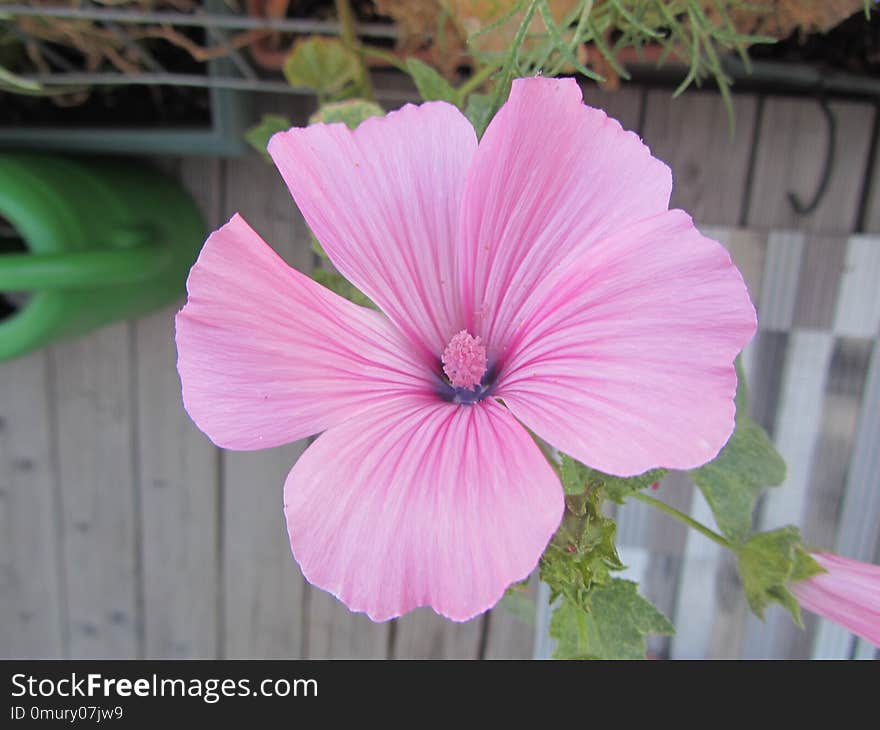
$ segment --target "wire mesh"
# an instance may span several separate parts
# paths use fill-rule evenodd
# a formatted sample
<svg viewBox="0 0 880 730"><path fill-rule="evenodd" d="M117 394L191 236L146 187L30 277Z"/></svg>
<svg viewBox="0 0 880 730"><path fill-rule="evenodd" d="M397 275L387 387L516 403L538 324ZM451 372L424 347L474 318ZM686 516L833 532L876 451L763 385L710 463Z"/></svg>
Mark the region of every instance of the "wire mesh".
<svg viewBox="0 0 880 730"><path fill-rule="evenodd" d="M231 10L221 2L192 2L188 10L163 9L147 10L139 2L124 7L101 5L86 0L75 5L6 3L0 0L0 25L25 46L33 67L16 75L52 89L129 85L159 85L283 93L306 93L305 89L286 84L277 71L266 70L255 64L247 51L251 45L274 34L309 35L339 35L339 25L336 21L307 18L279 18L261 17ZM358 34L365 38L391 40L397 36L391 24L365 23L357 27ZM195 63L171 65L161 58L171 48L186 51ZM208 61L228 58L220 73Z"/></svg>

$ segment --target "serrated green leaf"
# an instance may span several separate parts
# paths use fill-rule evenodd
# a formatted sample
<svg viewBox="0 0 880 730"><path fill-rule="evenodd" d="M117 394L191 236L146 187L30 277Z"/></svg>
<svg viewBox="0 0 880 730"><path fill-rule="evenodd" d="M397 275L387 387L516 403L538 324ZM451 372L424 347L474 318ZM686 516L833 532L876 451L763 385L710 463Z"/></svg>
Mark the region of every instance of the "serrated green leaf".
<svg viewBox="0 0 880 730"><path fill-rule="evenodd" d="M616 523L602 513L603 493L596 488L580 494L568 494L565 499L566 508L559 528L542 556L540 563L540 577L551 589L551 602L561 595L576 604L582 603L596 586L606 584L610 579L610 572L624 569L615 546Z"/></svg>
<svg viewBox="0 0 880 730"><path fill-rule="evenodd" d="M803 546L798 528L790 526L779 529L755 534L736 549L739 571L745 593L751 610L762 619L766 606L773 602L778 603L788 610L797 624L802 626L799 604L788 588L790 583L805 579L823 571Z"/></svg>
<svg viewBox="0 0 880 730"><path fill-rule="evenodd" d="M651 634L671 634L675 631L670 621L637 591L637 584L623 579L612 579L609 584L593 589L586 604L577 605L565 599L551 617L550 635L558 641L554 657L562 659L644 659L646 650L646 635Z"/></svg>
<svg viewBox="0 0 880 730"><path fill-rule="evenodd" d="M662 480L669 473L664 469L655 469L636 476L627 478L609 476L593 470L594 478L600 480L602 488L609 499L619 504L623 503L626 498Z"/></svg>
<svg viewBox="0 0 880 730"><path fill-rule="evenodd" d="M471 123L476 132L478 137L481 137L489 123L493 113L493 99L490 94L473 93L469 95L465 110L465 115Z"/></svg>
<svg viewBox="0 0 880 730"><path fill-rule="evenodd" d="M751 531L753 510L758 496L768 487L777 486L785 480L786 465L763 429L745 415L737 419L734 433L716 459L700 468L691 471L690 475L703 494L711 509L718 527L727 538L735 542L740 542L746 539Z"/></svg>
<svg viewBox="0 0 880 730"><path fill-rule="evenodd" d="M565 454L561 455L560 475L566 494L581 494L588 488L601 489L607 498L621 505L627 497L661 480L668 472L663 469L655 469L633 477L618 477L605 474L586 466Z"/></svg>
<svg viewBox="0 0 880 730"><path fill-rule="evenodd" d="M338 39L315 36L298 41L284 62L282 70L288 82L293 86L309 88L323 98L338 95L349 85L356 81L359 71L358 58Z"/></svg>
<svg viewBox="0 0 880 730"><path fill-rule="evenodd" d="M350 99L341 101L324 104L309 118L309 124L320 123L344 123L351 129L357 128L359 124L368 118L383 116L386 112L376 103L361 99Z"/></svg>
<svg viewBox="0 0 880 730"><path fill-rule="evenodd" d="M585 466L576 460L564 454L561 454L560 466L559 470L560 476L565 494L581 494L585 492L588 485L589 468Z"/></svg>
<svg viewBox="0 0 880 730"><path fill-rule="evenodd" d="M411 57L406 60L406 69L413 80L420 95L424 101L446 101L457 106L459 102L458 93L438 71L416 58Z"/></svg>
<svg viewBox="0 0 880 730"><path fill-rule="evenodd" d="M263 155L267 161L271 161L266 148L270 139L275 133L288 130L292 126L290 120L284 116L271 114L264 114L258 123L246 131L244 136L246 141L255 149Z"/></svg>

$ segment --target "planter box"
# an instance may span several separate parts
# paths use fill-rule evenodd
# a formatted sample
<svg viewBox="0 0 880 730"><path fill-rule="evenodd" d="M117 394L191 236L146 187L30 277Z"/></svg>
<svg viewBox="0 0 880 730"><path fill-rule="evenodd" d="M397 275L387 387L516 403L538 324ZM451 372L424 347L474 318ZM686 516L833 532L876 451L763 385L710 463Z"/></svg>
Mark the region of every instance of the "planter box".
<svg viewBox="0 0 880 730"><path fill-rule="evenodd" d="M245 93L237 90L214 85L211 81L234 75L234 65L228 57L204 63L207 78L191 77L179 85L207 86L210 106L210 122L205 125L153 128L121 127L32 126L0 127L0 148L12 149L59 150L75 152L138 154L150 155L173 154L236 155L244 152L243 132L247 122L244 112ZM216 12L223 12L222 0L212 0L206 7ZM139 83L150 78L146 75ZM160 74L167 78L170 74Z"/></svg>

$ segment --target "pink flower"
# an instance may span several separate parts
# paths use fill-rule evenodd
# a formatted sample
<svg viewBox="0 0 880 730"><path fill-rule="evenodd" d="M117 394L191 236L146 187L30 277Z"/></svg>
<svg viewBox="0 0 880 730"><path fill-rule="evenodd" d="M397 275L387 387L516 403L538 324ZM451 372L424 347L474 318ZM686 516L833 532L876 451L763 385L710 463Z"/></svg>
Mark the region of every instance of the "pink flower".
<svg viewBox="0 0 880 730"><path fill-rule="evenodd" d="M816 553L811 555L826 572L789 586L802 607L839 624L851 632L880 647L880 566L860 562L829 553Z"/></svg>
<svg viewBox="0 0 880 730"><path fill-rule="evenodd" d="M529 575L561 519L564 498L557 475L526 429L595 469L630 476L658 466L687 469L712 460L734 429L735 356L755 332L755 314L742 279L723 247L701 235L682 211L669 211L671 172L638 139L600 111L584 106L575 80L520 79L479 144L470 123L449 103L426 103L367 120L354 132L340 124L296 128L273 136L268 148L306 220L337 268L381 308L382 314L350 304L286 265L238 215L210 236L188 280L189 301L177 318L178 363L186 410L219 447L247 450L271 447L323 432L294 465L284 485L284 506L293 553L308 580L376 620L385 620L425 604L453 620L466 620L494 605L511 583Z"/></svg>

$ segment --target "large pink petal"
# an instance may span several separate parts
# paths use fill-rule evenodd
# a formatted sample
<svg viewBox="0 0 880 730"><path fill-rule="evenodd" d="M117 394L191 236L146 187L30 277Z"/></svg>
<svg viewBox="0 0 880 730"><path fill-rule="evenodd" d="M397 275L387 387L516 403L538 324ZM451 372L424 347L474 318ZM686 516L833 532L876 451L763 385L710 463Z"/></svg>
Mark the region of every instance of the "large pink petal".
<svg viewBox="0 0 880 730"><path fill-rule="evenodd" d="M326 429L376 403L401 392L427 392L432 388L429 372L412 352L412 347L382 315L350 303L285 264L237 214L227 224L210 235L188 278L188 302L176 318L178 361L185 407L198 426L219 446L237 449L257 449L283 444Z"/></svg>
<svg viewBox="0 0 880 730"><path fill-rule="evenodd" d="M432 361L437 359L451 336L461 328L460 300L455 291L455 243L465 176L476 147L475 131L457 109L441 101L417 106L408 105L382 118L367 119L353 132L341 124L318 124L274 135L268 148L305 218L338 270L376 302L405 333L421 346Z"/></svg>
<svg viewBox="0 0 880 730"><path fill-rule="evenodd" d="M504 356L497 392L516 416L556 448L604 472L623 476L637 474L654 467L690 469L712 460L728 439L734 426L735 357L754 334L757 320L742 277L721 245L701 235L682 211L670 211L624 229L598 243L543 289L543 298L525 320Z"/></svg>
<svg viewBox="0 0 880 730"><path fill-rule="evenodd" d="M473 334L482 336L494 354L510 336L523 303L555 266L582 251L618 227L667 210L671 188L671 174L667 166L653 157L635 134L623 131L619 123L600 110L584 106L580 88L574 79L527 78L515 80L507 103L500 110L482 138L467 180L462 216L462 285L467 325Z"/></svg>
<svg viewBox="0 0 880 730"><path fill-rule="evenodd" d="M312 444L294 466L285 485L285 509L292 550L308 581L338 597L353 611L365 612L379 622L424 605L453 620L464 621L496 604L510 584L530 574L561 519L564 499L556 474L528 434L507 411L491 399L469 406L456 406L428 397L402 397L327 431Z"/></svg>

